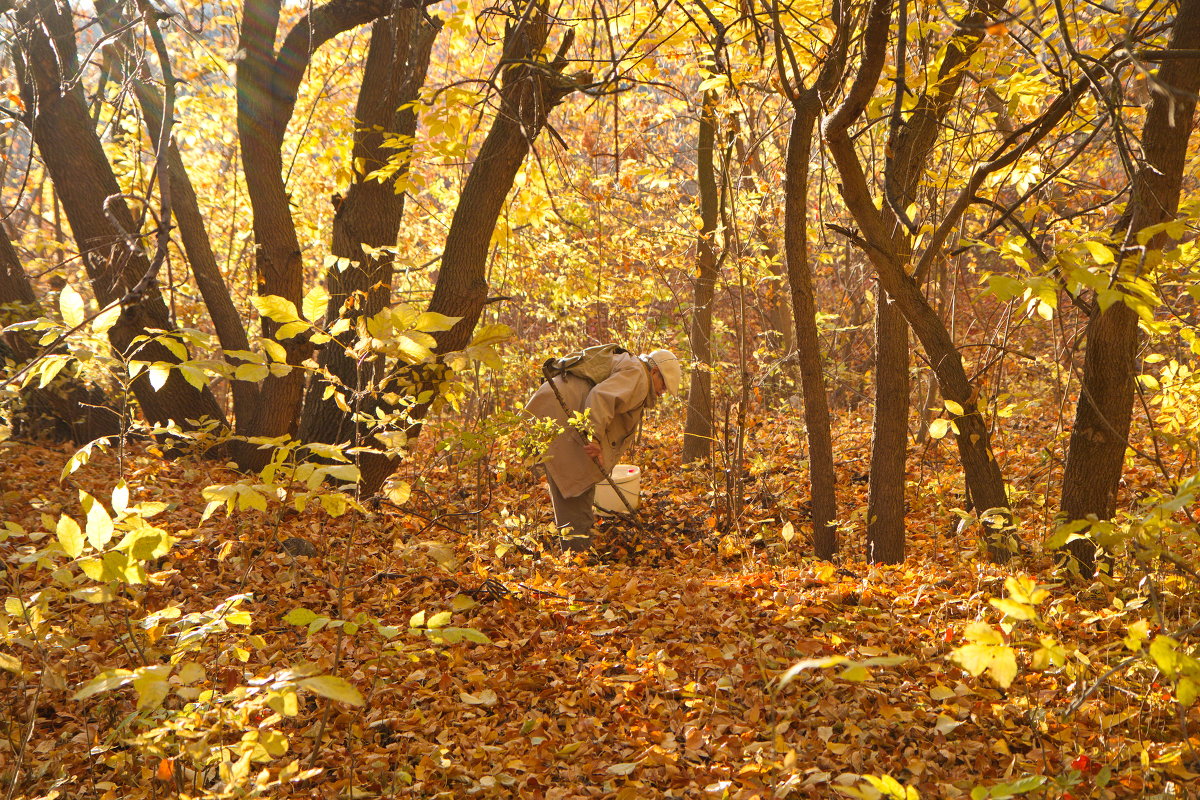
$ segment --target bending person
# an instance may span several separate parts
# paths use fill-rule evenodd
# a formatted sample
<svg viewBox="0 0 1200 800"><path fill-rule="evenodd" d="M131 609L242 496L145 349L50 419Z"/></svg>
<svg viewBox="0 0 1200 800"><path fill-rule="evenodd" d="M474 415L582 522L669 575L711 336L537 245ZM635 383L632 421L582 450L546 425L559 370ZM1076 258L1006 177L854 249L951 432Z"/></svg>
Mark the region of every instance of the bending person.
<svg viewBox="0 0 1200 800"><path fill-rule="evenodd" d="M596 485L608 475L626 450L641 421L644 409L655 407L656 399L665 391L677 394L681 385L681 365L674 353L661 349L637 357L623 351L612 354L611 371L596 383L574 374L565 373L544 382L527 404L526 411L537 417L554 419L565 429L549 446L544 464L554 511L556 526L562 534L564 550L580 552L591 547L595 514L593 506ZM588 411L591 431L586 436L568 424L570 413Z"/></svg>

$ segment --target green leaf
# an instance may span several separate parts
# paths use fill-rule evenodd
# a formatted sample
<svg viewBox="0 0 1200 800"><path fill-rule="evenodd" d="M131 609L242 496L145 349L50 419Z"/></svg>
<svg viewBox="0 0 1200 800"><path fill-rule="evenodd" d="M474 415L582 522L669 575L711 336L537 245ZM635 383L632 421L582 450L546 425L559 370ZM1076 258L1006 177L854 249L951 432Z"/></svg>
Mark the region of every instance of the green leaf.
<svg viewBox="0 0 1200 800"><path fill-rule="evenodd" d="M56 533L58 540L66 553L72 559L77 558L84 550L84 536L78 524L70 517L64 515L60 517L56 529Z"/></svg>
<svg viewBox="0 0 1200 800"><path fill-rule="evenodd" d="M314 693L349 705L360 706L364 704L364 699L358 689L340 677L328 675L302 679L298 685Z"/></svg>

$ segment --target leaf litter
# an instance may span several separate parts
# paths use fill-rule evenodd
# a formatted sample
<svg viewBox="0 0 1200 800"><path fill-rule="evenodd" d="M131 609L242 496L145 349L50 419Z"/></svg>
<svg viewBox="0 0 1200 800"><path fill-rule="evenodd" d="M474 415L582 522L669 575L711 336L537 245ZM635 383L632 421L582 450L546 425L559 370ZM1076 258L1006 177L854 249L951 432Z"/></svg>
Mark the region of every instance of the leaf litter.
<svg viewBox="0 0 1200 800"><path fill-rule="evenodd" d="M1141 796L1195 785L1197 736L1182 737L1176 711L1160 696L1113 682L1067 716L1064 711L1097 679L1127 632L1117 604L1104 586L1053 592L1047 623L1070 653L1071 668L1031 669L1025 655L1006 689L986 673L974 678L951 656L972 624L1002 622L989 600L1005 598L1005 577L1026 573L1054 586L1051 560L1028 554L1006 571L983 563L977 543L951 534L944 511L958 487L954 461L935 447L912 466L932 477L910 476L909 561L896 567L869 566L849 524L839 564L808 559L804 512L787 429L763 425L757 443L779 460L752 474L739 526L727 527L721 494L701 470L682 468L663 434L640 455L656 482L640 516L653 541L614 519L599 523L599 553L570 558L539 544L550 505L529 475L500 482L479 514L439 517L477 501L445 464L425 471L426 493L401 508L379 505L363 515L249 511L200 519L196 501L205 486L235 479L215 465L131 455L125 477L132 502L152 500L168 504L156 522L178 540L153 580L101 605L58 592L53 621L66 635L40 646L17 637L4 653L0 681L36 710L14 713L0 752L11 764L21 731L31 731L21 781L26 796L156 797L180 770L174 754L145 758L120 744L121 724L139 700L132 690L72 701L80 687L106 669L133 667L124 624L173 607L186 616L244 594L245 635L262 643L234 658L227 650L189 668L188 683L220 691L302 664L314 665L294 714L275 725L287 740L286 753L262 762L268 773L293 759L317 771L265 794L332 797L739 798L891 796L893 783L931 797L969 797L977 786L1036 787L1038 779L1076 775L1076 796ZM42 515L79 514L78 490L103 498L120 477L112 463L98 461L58 483L63 453L53 449L9 446L3 488L6 518L36 532ZM7 544L8 595L27 598L43 587L19 535ZM852 456L839 469L840 503L851 519L866 497ZM1185 597L1175 597L1177 615L1191 609Z"/></svg>

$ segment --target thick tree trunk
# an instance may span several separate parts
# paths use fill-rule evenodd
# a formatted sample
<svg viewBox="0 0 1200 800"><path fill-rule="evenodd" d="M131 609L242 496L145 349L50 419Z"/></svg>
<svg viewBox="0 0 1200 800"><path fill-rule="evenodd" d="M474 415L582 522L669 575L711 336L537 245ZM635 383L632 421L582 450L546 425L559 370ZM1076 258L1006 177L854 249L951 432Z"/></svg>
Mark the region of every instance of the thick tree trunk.
<svg viewBox="0 0 1200 800"><path fill-rule="evenodd" d="M1080 391L1063 480L1061 510L1067 519L1110 519L1115 512L1116 497L1124 462L1135 394L1137 335L1137 314L1120 300L1103 310L1094 310L1086 329L1087 348ZM1173 219L1177 212L1189 138L1193 127L1197 93L1200 89L1200 60L1193 57L1165 60L1156 81L1168 90L1154 93L1144 125L1140 166L1134 177L1128 209L1113 235L1122 240L1118 281L1136 278L1145 266L1159 259L1167 238L1161 233L1141 247L1136 236L1146 227ZM1169 49L1184 52L1200 49L1200 0L1180 0ZM1077 540L1066 545L1082 576L1091 576L1095 571L1096 548L1092 541Z"/></svg>
<svg viewBox="0 0 1200 800"><path fill-rule="evenodd" d="M168 168L173 210L184 251L222 348L226 351L248 351L250 347L245 326L217 264L195 190L176 144L172 141L167 151ZM130 79L150 136L157 136L163 122L163 99L151 84L148 69L136 54L139 50L130 44L132 33L129 29L116 41L121 58L131 60L126 69L120 69L114 77L121 81ZM234 379L231 383L235 419L250 414L258 399L258 384ZM114 36L127 27L128 20L123 17L121 3L113 0L97 3L100 22L107 35ZM227 357L235 366L241 359Z"/></svg>
<svg viewBox="0 0 1200 800"><path fill-rule="evenodd" d="M811 146L817 117L820 112L820 100L816 88L803 90L793 103L794 114L788 138L785 184L785 253L795 329L796 357L801 377L808 448L813 529L814 554L819 558L830 559L836 555L838 544L834 523L837 513L830 414L817 326L814 286L808 254L807 213Z"/></svg>
<svg viewBox="0 0 1200 800"><path fill-rule="evenodd" d="M115 350L127 359L174 364L181 360L167 347L155 341L134 343L151 328L170 330L174 326L156 284L138 298L126 297L151 268L144 254L130 251L123 236L138 233L134 218L124 200L90 118L81 85L68 79L77 73L74 33L69 5L60 7L50 0L41 0L24 8L18 77L23 99L30 112L32 132L76 240L97 300L103 306L125 298L126 304L117 323L108 332ZM171 370L165 384L155 391L144 371L131 386L146 418L156 425L173 421L186 431L205 419L224 421L221 411L208 388L198 389L186 381L179 370ZM105 213L106 201L112 220Z"/></svg>
<svg viewBox="0 0 1200 800"><path fill-rule="evenodd" d="M301 307L303 292L303 268L301 251L284 180L282 158L283 137L292 109L278 98L275 85L278 64L274 48L282 0L248 0L243 15L239 46L242 56L237 66L238 134L248 196L252 207L257 293L261 296L279 296ZM305 377L298 365L311 354L311 347L304 337L293 337L282 342L290 369L285 375L270 374L261 382L260 399L247 418L237 418L237 434L252 437L277 437L296 433ZM242 469L257 470L269 460L271 452L246 443L235 447L235 458ZM273 338L280 325L264 316L262 323L263 337Z"/></svg>
<svg viewBox="0 0 1200 800"><path fill-rule="evenodd" d="M387 137L413 138L417 123L415 111L407 105L416 99L426 76L432 44L440 27L426 21L418 10L403 10L375 22L356 111L357 126L353 151L354 179L334 216L331 254L350 261L344 269L331 269L326 277L330 296L325 315L327 326L341 316L354 322L348 331L322 348L319 359L321 370L308 389L300 435L301 441L368 445L369 429L331 399L323 399L328 386L341 393L347 406L359 413L370 414L379 404L384 358L369 354L360 360L350 352L359 336L359 321L378 313L390 304L393 261L390 252L370 256L363 248L376 249L395 246L403 213L405 193L396 193L396 181L408 173L406 166L384 181L369 176L392 160L409 155L383 146ZM365 467L365 463L382 457L376 453L360 453L360 468L375 472L379 467Z"/></svg>
<svg viewBox="0 0 1200 800"><path fill-rule="evenodd" d="M435 334L437 354L443 357L467 347L487 301L486 266L491 239L503 205L532 143L544 127L549 113L587 76L576 78L562 74L567 62L565 55L574 40L573 32L568 30L558 50L552 57L544 50L551 26L545 10L536 4L530 9L517 8L515 18L521 21L506 30L500 96L500 108L467 177L447 235L437 282L427 310L460 319L451 329ZM375 494L399 463L399 456L389 456L364 463L360 487L364 495ZM412 388L413 397L428 392L435 395L445 377L445 364L428 365ZM418 435L431 403L421 400L411 411L412 422L407 432L410 439Z"/></svg>
<svg viewBox="0 0 1200 800"><path fill-rule="evenodd" d="M279 296L301 307L303 290L303 261L283 174L282 149L284 135L294 110L298 89L313 52L334 36L399 9L417 7L420 0L353 0L349 2L332 2L314 7L289 30L276 52L275 43L279 25L282 0L247 0L242 19L236 84L238 97L238 130L245 179L253 213L257 291L260 296ZM262 382L258 401L249 417L237 419L237 432L246 437L274 437L292 435L297 431L306 375L299 367L313 351L308 337L297 336L281 341L290 370L283 374L271 374ZM269 460L271 452L247 443L235 447L235 457L241 469L257 470ZM262 321L263 337L273 338L280 325L265 317Z"/></svg>
<svg viewBox="0 0 1200 800"><path fill-rule="evenodd" d="M711 380L712 356L712 307L718 268L718 261L714 240L719 212L720 199L714 162L714 152L716 123L712 91L703 92L697 147L697 176L699 187L701 226L697 241L697 275L693 283L693 306L690 329L690 346L695 366L690 373L682 456L682 462L686 464L709 457L713 440L713 404Z"/></svg>

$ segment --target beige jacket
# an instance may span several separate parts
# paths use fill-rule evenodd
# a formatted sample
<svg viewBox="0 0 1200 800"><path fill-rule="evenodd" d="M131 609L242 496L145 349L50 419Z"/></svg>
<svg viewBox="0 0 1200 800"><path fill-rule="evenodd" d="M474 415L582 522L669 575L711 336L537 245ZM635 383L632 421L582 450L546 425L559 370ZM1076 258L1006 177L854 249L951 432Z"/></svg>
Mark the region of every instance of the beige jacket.
<svg viewBox="0 0 1200 800"><path fill-rule="evenodd" d="M600 443L605 475L615 466L633 439L645 408L653 408L655 399L648 366L632 354L615 354L611 375L593 387L588 381L570 374L553 379L568 409L575 412L589 409L594 438ZM567 417L549 384L544 382L527 404L525 411L533 416L553 419L567 429L549 445L545 464L548 474L564 497L577 497L601 481L601 472L583 450L584 438L567 425Z"/></svg>

